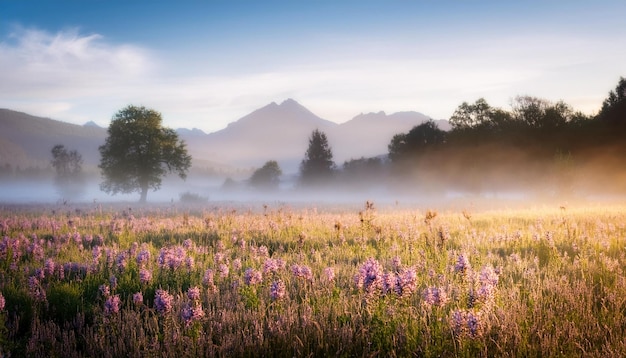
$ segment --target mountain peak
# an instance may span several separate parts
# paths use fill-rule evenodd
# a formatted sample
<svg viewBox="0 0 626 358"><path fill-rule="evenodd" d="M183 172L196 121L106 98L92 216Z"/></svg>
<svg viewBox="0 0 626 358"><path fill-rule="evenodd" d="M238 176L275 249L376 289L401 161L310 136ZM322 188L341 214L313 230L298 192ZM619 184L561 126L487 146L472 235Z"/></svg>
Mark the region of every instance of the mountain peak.
<svg viewBox="0 0 626 358"><path fill-rule="evenodd" d="M84 127L88 127L103 128L98 125L98 124L93 121L89 121L87 122L82 126Z"/></svg>

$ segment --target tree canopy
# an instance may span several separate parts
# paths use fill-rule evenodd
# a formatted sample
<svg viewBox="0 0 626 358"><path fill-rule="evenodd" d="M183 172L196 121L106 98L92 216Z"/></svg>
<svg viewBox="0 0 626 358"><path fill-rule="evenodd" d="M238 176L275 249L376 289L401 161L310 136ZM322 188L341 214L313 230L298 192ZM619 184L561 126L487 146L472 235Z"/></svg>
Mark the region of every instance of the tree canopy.
<svg viewBox="0 0 626 358"><path fill-rule="evenodd" d="M115 114L108 129L108 136L104 145L99 147L101 156L100 167L104 180L101 184L101 189L110 194L140 192L140 202L145 202L149 188L155 190L160 188L163 176L168 173L175 173L184 179L191 164L191 157L187 152L185 143L179 139L175 131L171 129L163 127L161 114L154 110L130 105Z"/></svg>
<svg viewBox="0 0 626 358"><path fill-rule="evenodd" d="M412 128L408 133L395 135L388 146L389 153L389 157L393 162L410 157L430 148L434 148L445 142L445 131L441 130L432 119Z"/></svg>
<svg viewBox="0 0 626 358"><path fill-rule="evenodd" d="M326 134L316 129L312 133L309 140L309 145L304 158L300 166L300 183L306 185L317 184L327 180L332 177L334 170L333 154L327 139Z"/></svg>
<svg viewBox="0 0 626 358"><path fill-rule="evenodd" d="M55 183L62 196L67 197L75 197L81 194L84 184L82 176L82 168L83 160L81 154L74 150L68 151L64 145L58 144L51 149L52 158L51 163L56 172Z"/></svg>
<svg viewBox="0 0 626 358"><path fill-rule="evenodd" d="M276 161L270 160L265 163L264 166L256 170L252 175L249 180L249 184L253 187L259 189L263 189L268 190L277 189L280 182L280 176L282 175L282 171L280 167Z"/></svg>

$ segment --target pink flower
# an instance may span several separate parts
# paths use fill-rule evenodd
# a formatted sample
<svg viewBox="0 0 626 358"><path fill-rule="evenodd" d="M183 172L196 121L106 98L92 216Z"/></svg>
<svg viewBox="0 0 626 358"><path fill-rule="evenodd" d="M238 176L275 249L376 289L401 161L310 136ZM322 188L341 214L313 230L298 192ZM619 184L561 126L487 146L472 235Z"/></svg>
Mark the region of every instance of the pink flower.
<svg viewBox="0 0 626 358"><path fill-rule="evenodd" d="M203 280L204 285L209 286L214 286L214 273L212 269L207 269L205 272Z"/></svg>
<svg viewBox="0 0 626 358"><path fill-rule="evenodd" d="M333 268L331 267L326 267L324 270L324 276L326 277L326 281L329 282L333 282L335 279L335 272Z"/></svg>
<svg viewBox="0 0 626 358"><path fill-rule="evenodd" d="M437 287L430 287L424 290L423 297L425 303L430 306L442 306L446 304L449 300L446 292L444 289Z"/></svg>
<svg viewBox="0 0 626 358"><path fill-rule="evenodd" d="M4 297L0 291L0 311L3 311L5 307L6 303L6 301Z"/></svg>
<svg viewBox="0 0 626 358"><path fill-rule="evenodd" d="M194 321L198 321L203 318L205 314L200 303L198 302L192 304L188 302L181 311L181 316L186 326L191 325Z"/></svg>
<svg viewBox="0 0 626 358"><path fill-rule="evenodd" d="M463 254L459 255L456 263L454 268L455 272L464 273L468 272L467 271L471 270L471 266L468 258L466 254Z"/></svg>

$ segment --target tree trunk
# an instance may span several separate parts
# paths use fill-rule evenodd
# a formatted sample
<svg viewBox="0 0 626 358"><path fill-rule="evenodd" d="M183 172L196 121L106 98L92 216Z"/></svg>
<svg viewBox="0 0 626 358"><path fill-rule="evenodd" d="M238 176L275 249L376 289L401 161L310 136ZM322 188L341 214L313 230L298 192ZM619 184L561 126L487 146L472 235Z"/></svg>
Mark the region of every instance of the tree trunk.
<svg viewBox="0 0 626 358"><path fill-rule="evenodd" d="M146 203L147 194L148 190L148 186L146 185L142 185L141 190L141 194L140 201L138 202L142 203Z"/></svg>

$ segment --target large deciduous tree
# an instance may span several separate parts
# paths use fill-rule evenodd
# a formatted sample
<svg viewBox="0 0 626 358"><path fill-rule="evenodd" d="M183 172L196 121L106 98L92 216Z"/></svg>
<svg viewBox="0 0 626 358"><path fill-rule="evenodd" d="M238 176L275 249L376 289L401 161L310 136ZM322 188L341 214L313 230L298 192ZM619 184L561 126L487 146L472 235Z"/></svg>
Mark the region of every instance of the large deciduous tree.
<svg viewBox="0 0 626 358"><path fill-rule="evenodd" d="M423 154L425 150L435 148L441 144L445 143L446 135L445 131L441 130L433 120L430 120L412 128L408 133L395 135L388 146L389 156L392 162L398 162L404 159L409 159L416 155Z"/></svg>
<svg viewBox="0 0 626 358"><path fill-rule="evenodd" d="M191 165L191 157L187 152L185 143L179 139L175 131L171 129L163 127L161 114L155 110L130 105L115 114L108 129L108 136L104 145L98 147L102 158L99 165L104 179L100 186L103 191L113 194L140 192L140 202L146 202L148 189L156 190L160 188L162 178L165 174L175 172L184 180Z"/></svg>
<svg viewBox="0 0 626 358"><path fill-rule="evenodd" d="M333 155L327 139L326 134L316 129L312 133L309 140L309 145L304 158L300 166L300 183L304 185L320 184L329 180L333 176L335 166L333 160Z"/></svg>

